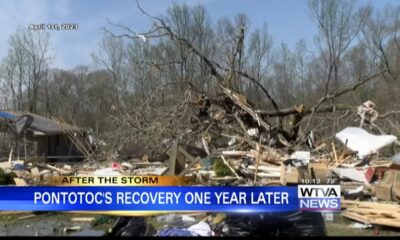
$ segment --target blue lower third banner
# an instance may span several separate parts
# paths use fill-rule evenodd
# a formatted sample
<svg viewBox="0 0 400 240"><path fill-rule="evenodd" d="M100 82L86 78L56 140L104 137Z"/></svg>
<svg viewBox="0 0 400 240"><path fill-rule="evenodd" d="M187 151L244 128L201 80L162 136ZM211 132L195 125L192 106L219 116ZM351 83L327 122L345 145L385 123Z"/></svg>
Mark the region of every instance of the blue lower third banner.
<svg viewBox="0 0 400 240"><path fill-rule="evenodd" d="M120 211L183 212L275 212L294 211L299 210L298 187L218 187L196 186L157 186L147 187L137 186L133 187L125 186L67 186L38 187L33 186L27 187L16 187L0 186L0 210L21 211Z"/></svg>

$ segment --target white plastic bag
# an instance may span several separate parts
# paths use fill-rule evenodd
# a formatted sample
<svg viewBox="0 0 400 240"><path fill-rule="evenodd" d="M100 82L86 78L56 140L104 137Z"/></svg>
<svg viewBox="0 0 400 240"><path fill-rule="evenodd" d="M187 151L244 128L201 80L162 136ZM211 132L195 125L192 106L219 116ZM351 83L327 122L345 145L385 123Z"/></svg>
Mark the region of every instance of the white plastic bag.
<svg viewBox="0 0 400 240"><path fill-rule="evenodd" d="M363 158L369 154L375 153L380 149L394 142L398 137L391 135L374 135L369 133L365 130L361 128L355 127L348 127L335 135L344 145L348 140L347 145L348 148L354 151L358 151L359 158Z"/></svg>
<svg viewBox="0 0 400 240"><path fill-rule="evenodd" d="M203 221L202 221L198 223L194 225L193 225L186 230L188 230L200 236L213 236L213 232L208 224Z"/></svg>

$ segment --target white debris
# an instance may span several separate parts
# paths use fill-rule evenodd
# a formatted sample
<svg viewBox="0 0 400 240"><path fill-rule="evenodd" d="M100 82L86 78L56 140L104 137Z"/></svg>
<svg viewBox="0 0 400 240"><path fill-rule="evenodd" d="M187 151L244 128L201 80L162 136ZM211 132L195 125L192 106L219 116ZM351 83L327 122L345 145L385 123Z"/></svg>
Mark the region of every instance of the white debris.
<svg viewBox="0 0 400 240"><path fill-rule="evenodd" d="M258 128L252 128L247 130L247 134L250 136L258 136L259 135L259 131Z"/></svg>
<svg viewBox="0 0 400 240"><path fill-rule="evenodd" d="M308 151L297 151L292 154L291 153L290 159L294 159L301 160L304 164L308 164L310 160L310 152Z"/></svg>
<svg viewBox="0 0 400 240"><path fill-rule="evenodd" d="M209 225L203 221L202 221L198 223L194 225L193 225L186 230L188 230L200 236L213 236L213 233Z"/></svg>
<svg viewBox="0 0 400 240"><path fill-rule="evenodd" d="M331 212L323 212L322 214L324 217L326 221L328 221L332 222L334 219L334 214Z"/></svg>
<svg viewBox="0 0 400 240"><path fill-rule="evenodd" d="M121 174L119 172L115 171L111 168L105 168L103 169L99 169L94 172L94 176L121 176Z"/></svg>
<svg viewBox="0 0 400 240"><path fill-rule="evenodd" d="M229 146L231 146L235 144L236 143L236 139L233 138L231 139L230 140L228 143Z"/></svg>
<svg viewBox="0 0 400 240"><path fill-rule="evenodd" d="M143 42L146 42L146 37L143 35L139 34L135 35L143 40Z"/></svg>
<svg viewBox="0 0 400 240"><path fill-rule="evenodd" d="M355 222L349 225L348 226L348 227L358 229L363 229L372 228L372 225L370 224Z"/></svg>
<svg viewBox="0 0 400 240"><path fill-rule="evenodd" d="M185 223L191 222L195 222L196 220L196 219L190 216L184 215L182 215L182 221Z"/></svg>
<svg viewBox="0 0 400 240"><path fill-rule="evenodd" d="M173 223L171 222L177 221L182 218L181 217L181 216L174 214L164 214L166 215L161 215L156 217L157 221L162 222Z"/></svg>
<svg viewBox="0 0 400 240"><path fill-rule="evenodd" d="M135 175L146 176L146 175L151 176L161 176L168 168L169 167L159 166L161 167L155 166L151 166L144 168L140 168L133 171L134 176Z"/></svg>
<svg viewBox="0 0 400 240"><path fill-rule="evenodd" d="M353 194L358 193L363 191L364 187L365 186L361 185L357 188L352 190L350 190L346 193L350 194Z"/></svg>
<svg viewBox="0 0 400 240"><path fill-rule="evenodd" d="M342 179L349 179L354 181L361 182L367 184L369 184L369 182L367 178L366 179L366 174L368 170L369 169L355 168L337 168L332 170Z"/></svg>
<svg viewBox="0 0 400 240"><path fill-rule="evenodd" d="M8 162L0 162L0 168L2 168L4 170L8 170L13 166Z"/></svg>
<svg viewBox="0 0 400 240"><path fill-rule="evenodd" d="M363 158L368 155L376 152L383 147L389 145L395 141L398 137L391 135L379 135L379 136L368 133L367 131L361 128L353 127L348 127L335 135L345 145L347 140L347 147L352 150L358 152L358 157Z"/></svg>

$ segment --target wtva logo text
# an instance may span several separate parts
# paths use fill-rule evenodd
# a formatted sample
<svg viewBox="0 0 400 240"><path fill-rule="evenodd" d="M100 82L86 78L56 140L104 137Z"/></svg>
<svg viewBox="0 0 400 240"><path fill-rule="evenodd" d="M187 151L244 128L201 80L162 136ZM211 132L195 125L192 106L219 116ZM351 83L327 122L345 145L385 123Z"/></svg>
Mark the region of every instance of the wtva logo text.
<svg viewBox="0 0 400 240"><path fill-rule="evenodd" d="M340 211L340 185L299 185L298 187L299 209L305 211Z"/></svg>

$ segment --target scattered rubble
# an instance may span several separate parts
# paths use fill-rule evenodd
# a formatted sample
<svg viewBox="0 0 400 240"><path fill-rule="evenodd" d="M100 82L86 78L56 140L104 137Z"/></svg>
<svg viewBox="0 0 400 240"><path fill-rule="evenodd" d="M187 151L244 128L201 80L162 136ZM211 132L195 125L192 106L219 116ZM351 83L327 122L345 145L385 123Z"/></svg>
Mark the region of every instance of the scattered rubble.
<svg viewBox="0 0 400 240"><path fill-rule="evenodd" d="M81 226L74 226L70 227L65 227L63 230L64 233L71 231L80 231L81 230Z"/></svg>
<svg viewBox="0 0 400 240"><path fill-rule="evenodd" d="M166 175L191 177L194 183L200 185L220 185L243 186L315 184L340 184L342 191L342 216L359 222L348 227L363 229L372 226L380 225L400 228L400 173L399 154L390 159L378 155L379 150L397 141L397 137L392 135L374 135L359 127L347 127L334 136L343 144L337 145L333 142L316 142L312 130L308 133L304 143L294 145L281 137L279 133L273 133L272 127L260 117L260 113L254 110L241 95L226 88L222 88L225 94L224 105L219 104L214 110L219 113L218 118L207 116L197 122L195 129L186 129L185 134L196 136L202 130L196 141L191 144L182 143L177 139L166 139L163 144L171 143L163 154L169 158L165 161L157 161L145 152L135 153L124 149L121 155L110 154L109 161L102 162L93 160L98 158L82 144L68 135L81 151L87 161L77 162L49 162L14 159L12 149L8 161L0 162L0 183L4 185L13 184L20 186L39 185L45 182L52 176L103 176L146 175L159 176ZM191 216L181 217L174 215L158 216L159 221L191 224L185 228L179 228L168 225L157 233L161 236L175 236L188 235L214 236L213 224ZM72 221L92 221L92 219L75 219ZM80 230L73 227L64 229L70 231ZM362 121L366 120L363 116Z"/></svg>

